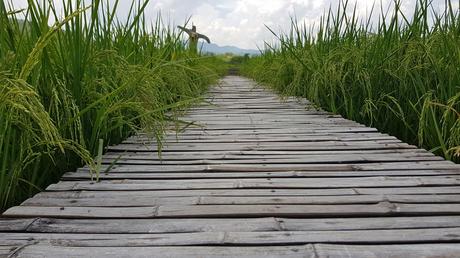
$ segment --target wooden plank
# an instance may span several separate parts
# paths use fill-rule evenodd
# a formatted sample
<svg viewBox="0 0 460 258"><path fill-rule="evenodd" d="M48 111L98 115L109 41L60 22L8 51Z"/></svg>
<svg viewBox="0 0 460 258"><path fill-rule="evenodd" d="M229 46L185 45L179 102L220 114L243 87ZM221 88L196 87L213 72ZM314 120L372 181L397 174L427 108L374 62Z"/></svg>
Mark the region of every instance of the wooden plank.
<svg viewBox="0 0 460 258"><path fill-rule="evenodd" d="M314 151L210 151L170 152L161 153L161 157L157 153L137 151L131 152L128 151L124 152L108 152L103 157L115 159L120 157L128 157L131 159L147 159L168 160L213 159L240 158L246 158L250 159L253 157L280 157L293 156L326 155L366 155L391 154L404 156L421 155L433 156L433 154L424 150L414 149L385 149L381 150L342 150Z"/></svg>
<svg viewBox="0 0 460 258"><path fill-rule="evenodd" d="M18 246L4 245L6 246L0 245L0 257L5 257L9 258L10 257L14 257L13 255L15 254L17 250L20 250L20 246Z"/></svg>
<svg viewBox="0 0 460 258"><path fill-rule="evenodd" d="M279 232L275 231L265 232L206 232L184 233L156 234L75 234L33 233L0 233L0 237L5 245L24 245L32 242L35 243L53 244L58 246L75 247L103 247L107 246L118 247L139 247L162 246L186 246L209 245L274 245L324 243L377 244L412 243L460 242L460 228L432 228L430 229L414 229L380 230L322 231L287 231Z"/></svg>
<svg viewBox="0 0 460 258"><path fill-rule="evenodd" d="M1 218L0 216L0 232L7 231L24 231L37 219L15 219Z"/></svg>
<svg viewBox="0 0 460 258"><path fill-rule="evenodd" d="M125 156L111 157L103 156L103 162L112 164L115 160L119 164L126 163L136 165L185 165L208 164L250 164L255 162L269 164L289 164L294 163L303 164L326 163L360 163L391 162L396 162L403 161L407 162L414 161L444 161L441 157L434 156L429 154L421 153L412 153L383 154L361 154L319 155L312 154L310 155L283 155L279 156L273 155L253 155L249 156L237 155L226 155L219 156L215 155L216 158L207 159L204 155L200 158L183 160L173 159L174 160L163 159L154 155L145 155L145 159L139 159L141 157L131 158L125 154Z"/></svg>
<svg viewBox="0 0 460 258"><path fill-rule="evenodd" d="M39 198L35 197L27 200L20 205L25 206L53 206L76 207L146 207L158 205L196 205L200 204L200 196L192 197L159 197L155 198L144 196L128 196L126 197L119 197L113 198L109 197L91 198Z"/></svg>
<svg viewBox="0 0 460 258"><path fill-rule="evenodd" d="M281 196L323 196L346 195L352 197L358 195L380 195L385 194L400 195L424 194L428 195L445 194L460 194L460 186L450 187L452 186L435 187L423 186L421 187L403 187L381 188L341 188L319 189L214 189L204 190L200 189L166 190L140 190L138 189L127 191L55 191L41 192L34 197L37 198L117 198L122 198L132 196L147 197L154 198L161 197L216 196L268 196L272 197Z"/></svg>
<svg viewBox="0 0 460 258"><path fill-rule="evenodd" d="M343 136L331 136L327 135L315 137L303 134L299 134L287 137L282 135L272 134L267 135L242 135L237 138L235 136L223 135L204 137L193 135L178 137L171 135L163 139L164 144L202 143L223 143L268 142L304 142L327 141L348 141L391 140L396 140L392 137L379 135L381 136L362 135L364 136L357 135L355 136L351 134ZM158 140L144 137L137 137L126 140L124 143L135 144L156 144Z"/></svg>
<svg viewBox="0 0 460 258"><path fill-rule="evenodd" d="M106 234L163 233L206 232L220 232L224 231L233 232L247 232L288 231L314 231L347 230L395 229L438 228L446 228L460 227L460 216L428 216L426 217L382 217L360 218L305 219L289 218L275 218L271 217L259 218L235 218L177 219L101 219L97 220L87 219L64 219L42 218L34 219L32 224L28 226L27 232L46 233L87 233ZM0 227L0 232L19 232L14 228L20 228L13 226L4 228ZM16 220L11 223L27 223L32 219L21 219L25 221Z"/></svg>
<svg viewBox="0 0 460 258"><path fill-rule="evenodd" d="M206 130L204 131L213 130L242 130L275 129L283 131L296 130L303 132L310 130L327 129L327 130L334 129L342 130L342 128L350 128L354 129L363 128L367 128L361 125L353 122L349 123L318 122L314 123L300 123L286 124L282 123L258 124L238 124L234 125L230 124L209 124L200 123L202 124L195 123L194 125L189 126L187 130ZM369 131L368 128L363 131Z"/></svg>
<svg viewBox="0 0 460 258"><path fill-rule="evenodd" d="M181 135L227 135L231 134L234 135L243 135L266 134L301 134L324 133L359 133L378 132L378 130L374 128L364 127L348 127L332 128L328 127L312 128L293 128L293 127L281 129L272 129L268 128L262 129L253 128L247 129L229 129L231 128L222 129L200 128L188 127L186 131L181 133Z"/></svg>
<svg viewBox="0 0 460 258"><path fill-rule="evenodd" d="M205 196L200 197L198 205L229 205L233 204L242 205L264 204L268 205L270 204L285 205L298 204L303 205L326 204L375 204L384 202L397 203L460 203L460 195L379 195L359 195L352 198L349 196L321 196L309 197L301 196L303 197L296 196L292 197L227 197ZM168 204L174 204L173 200Z"/></svg>
<svg viewBox="0 0 460 258"><path fill-rule="evenodd" d="M406 215L460 215L460 204L404 204L396 203L382 202L377 204L329 205L213 205L177 206L129 207L68 207L20 206L13 207L7 210L3 215L7 217L43 217L66 218L181 218L212 218L235 217L268 217L266 216L297 217L307 218L316 217L343 217L366 216L385 216L397 214Z"/></svg>
<svg viewBox="0 0 460 258"><path fill-rule="evenodd" d="M43 244L26 246L16 257L20 258L25 257L48 257L52 258L73 257L79 257L86 258L90 254L94 257L125 257L148 258L146 257L159 258L197 257L204 258L226 257L271 258L277 258L281 257L292 258L297 258L314 257L314 251L312 247L296 246L268 246L262 247L224 247L220 246L192 247L66 247Z"/></svg>
<svg viewBox="0 0 460 258"><path fill-rule="evenodd" d="M288 139L290 135L286 135L287 132L291 132L294 138L307 137L311 138L314 137L341 137L345 138L362 137L382 137L384 136L389 137L389 135L383 134L377 131L359 127L355 128L341 127L343 128L329 128L325 127L317 128L307 128L269 129L261 130L252 128L245 130L214 130L205 127L191 125L180 133L176 133L174 126L171 130L166 132L165 137L172 140L176 139L176 135L180 139L184 139L205 138L210 139L229 138L234 135L239 135L247 139L251 137L271 138L275 137ZM134 139L144 139L148 140L151 135L139 134Z"/></svg>
<svg viewBox="0 0 460 258"><path fill-rule="evenodd" d="M161 157L154 153L135 152L111 153L103 156L103 161L126 160L161 161L186 161L209 160L251 160L270 159L274 160L283 159L295 159L313 160L315 156L323 160L333 159L331 158L336 156L339 162L341 157L348 159L357 159L364 163L367 160L373 160L382 162L386 159L400 159L401 162L404 159L430 158L434 156L428 153L404 151L393 154L389 154L383 151L367 154L361 154L362 151L352 152L339 152L333 153L307 152L303 155L295 153L283 152L267 152L269 153L255 151L250 153L234 153L226 152L204 153L200 156L199 152L186 153L180 152L171 152L161 153Z"/></svg>
<svg viewBox="0 0 460 258"><path fill-rule="evenodd" d="M381 216L393 214L416 215L460 215L460 205L456 204L398 204L386 202L369 205L253 205L249 206L245 205L223 205L183 206L158 206L157 217L242 217L280 216L291 217L336 217L365 216Z"/></svg>
<svg viewBox="0 0 460 258"><path fill-rule="evenodd" d="M347 178L274 178L260 179L256 178L240 179L205 179L159 180L118 180L102 181L98 183L87 181L75 182L69 181L65 181L50 185L47 189L51 191L90 190L167 190L190 189L208 189L249 188L266 188L270 189L281 188L314 188L318 189L325 188L340 188L363 187L399 187L432 186L458 186L460 181L460 176L431 176L429 177L369 177Z"/></svg>
<svg viewBox="0 0 460 258"><path fill-rule="evenodd" d="M268 197L246 196L233 197L229 196L208 196L186 197L160 197L154 198L147 196L106 197L94 198L31 198L25 201L21 206L54 206L77 207L134 207L162 205L227 205L236 204L241 205L264 204L290 205L297 204L368 204L384 202L386 201L394 203L460 203L460 195L450 194L448 195L358 195L351 198L348 196L284 196Z"/></svg>
<svg viewBox="0 0 460 258"><path fill-rule="evenodd" d="M388 140L395 140L395 142L401 142L393 137L386 136L374 137L327 137L300 137L296 138L288 137L284 138L276 137L272 137L270 138L266 137L258 139L257 138L247 139L236 138L230 139L221 138L201 139L165 139L163 142L165 145L191 143L249 143L268 142L272 143L274 142L281 143L300 142L304 143L311 142L337 141L346 142L375 141ZM154 139L130 139L123 142L125 144L155 144L158 142Z"/></svg>
<svg viewBox="0 0 460 258"><path fill-rule="evenodd" d="M165 160L151 160L129 159L104 159L102 164L111 164L116 162L117 167L119 165L204 165L202 164L211 165L235 164L239 165L244 164L289 164L287 165L296 164L331 164L354 163L364 163L387 162L413 162L436 161L443 161L442 157L434 157L430 156L424 157L409 157L397 156L365 157L353 156L324 156L302 157L297 158L293 157L281 158L263 158L259 159L255 158L251 159L236 159L214 160L210 159L194 160L184 160L186 161L176 160L171 161Z"/></svg>
<svg viewBox="0 0 460 258"><path fill-rule="evenodd" d="M234 128L291 128L293 127L318 128L326 126L335 127L352 127L360 125L354 122L336 120L316 119L309 119L309 121L283 122L275 122L271 121L257 122L250 124L244 121L227 121L223 120L219 122L220 121L204 121L196 122L195 125L198 126L210 128L223 128L227 129Z"/></svg>
<svg viewBox="0 0 460 258"><path fill-rule="evenodd" d="M203 114L199 112L189 112L182 118L194 121L219 121L227 119L228 121L245 119L249 122L254 121L254 122L261 121L265 121L288 122L294 119L313 118L322 118L327 117L330 119L344 119L339 115L334 115L322 112L309 113L302 111L301 112L292 114L285 114L281 112L278 114L229 114L224 113L226 112L219 113L215 113Z"/></svg>
<svg viewBox="0 0 460 258"><path fill-rule="evenodd" d="M396 162L374 163L360 163L326 164L240 164L227 164L219 165L215 164L205 165L117 165L111 166L106 164L101 166L101 170L104 171L110 166L110 172L133 172L137 173L142 172L197 172L232 172L236 171L255 172L271 172L294 171L370 171L393 170L416 170L439 169L445 169L458 170L459 165L446 161L422 161L420 162ZM80 171L90 171L87 167L77 170Z"/></svg>
<svg viewBox="0 0 460 258"><path fill-rule="evenodd" d="M460 216L429 216L425 217L384 217L340 218L301 219L295 218L276 218L282 229L288 231L331 230L359 230L364 229L368 230L375 229L393 229L430 228L456 227L460 220Z"/></svg>
<svg viewBox="0 0 460 258"><path fill-rule="evenodd" d="M50 217L73 218L151 218L155 217L157 207L128 207L130 208L122 207L115 208L97 207L33 207L25 208L28 206L17 206L9 209L3 213L3 216L8 217Z"/></svg>
<svg viewBox="0 0 460 258"><path fill-rule="evenodd" d="M186 173L182 173L178 172L174 173L163 173L159 172L153 173L147 172L143 173L137 172L129 172L103 173L99 175L99 178L103 180L130 179L144 180L159 179L198 179L237 178L243 179L246 178L292 178L331 177L360 177L383 176L439 176L458 175L458 170L384 170L382 171L306 171L293 171L271 172L251 172L249 173L244 171L224 172ZM70 172L63 175L62 180L88 180L95 177L86 171L79 171L77 172Z"/></svg>
<svg viewBox="0 0 460 258"><path fill-rule="evenodd" d="M27 230L29 232L65 233L114 233L118 234L123 233L129 234L136 233L170 233L205 232L221 232L223 231L244 232L276 231L280 230L280 223L273 218L234 219L139 219L87 220L40 218L35 221ZM449 227L456 227L455 218L437 219L435 217L434 221L444 221L443 225L452 225ZM430 225L429 221L426 225ZM431 222L432 226L435 223Z"/></svg>
<svg viewBox="0 0 460 258"><path fill-rule="evenodd" d="M330 141L328 142L313 142L308 144L302 143L296 143L294 142L282 144L268 143L249 144L241 143L226 143L225 145L219 144L209 145L198 144L176 145L163 146L162 152L177 151L187 152L190 151L245 151L253 150L276 151L285 151L289 150L300 151L317 151L333 149L338 150L368 150L391 149L412 149L416 147L403 143L396 142L388 143L380 143L375 141L363 142L352 142ZM112 151L141 151L148 152L146 151L157 152L157 148L156 145L152 145L119 144L121 145L107 147L107 150Z"/></svg>
<svg viewBox="0 0 460 258"><path fill-rule="evenodd" d="M240 129L232 129L230 128L216 129L190 126L185 132L181 132L182 135L226 135L233 134L231 135L250 134L275 134L298 133L302 134L323 133L357 133L378 132L378 130L374 128L364 127L348 127L332 128L328 127L310 128L303 127L299 128L295 128L293 127L280 129L274 128L256 129L258 128Z"/></svg>
<svg viewBox="0 0 460 258"><path fill-rule="evenodd" d="M171 190L140 190L140 189L129 191L79 191L47 191L39 193L34 197L39 198L99 198L117 196L117 197L132 196L147 196L151 198L159 197L196 196L208 195L219 196L311 196L334 195L357 195L357 190L350 188L342 188L340 189L207 189L193 189ZM460 187L422 187L428 193L448 192L451 193L460 193ZM404 193L408 194L420 192L420 188L412 187L408 188L403 188ZM401 191L396 188L391 188L396 194ZM447 188L447 190L442 189Z"/></svg>

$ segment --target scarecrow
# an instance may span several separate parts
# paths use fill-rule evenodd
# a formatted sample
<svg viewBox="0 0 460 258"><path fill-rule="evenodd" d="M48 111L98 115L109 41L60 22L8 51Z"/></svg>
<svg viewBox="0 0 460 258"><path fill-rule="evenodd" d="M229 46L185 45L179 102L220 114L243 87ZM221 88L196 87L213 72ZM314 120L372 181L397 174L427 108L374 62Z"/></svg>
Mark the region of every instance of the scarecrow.
<svg viewBox="0 0 460 258"><path fill-rule="evenodd" d="M203 39L209 44L211 43L210 39L206 36L202 34L197 33L197 28L193 24L192 29L188 29L184 27L180 26L178 26L178 28L187 33L189 37L189 51L193 54L197 54L198 50L198 41L199 39Z"/></svg>

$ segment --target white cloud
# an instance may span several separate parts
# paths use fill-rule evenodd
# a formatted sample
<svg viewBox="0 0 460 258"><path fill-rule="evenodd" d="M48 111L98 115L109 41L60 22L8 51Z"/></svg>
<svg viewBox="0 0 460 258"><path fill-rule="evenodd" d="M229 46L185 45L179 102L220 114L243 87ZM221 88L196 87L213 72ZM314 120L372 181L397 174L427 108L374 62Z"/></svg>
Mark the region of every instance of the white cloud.
<svg viewBox="0 0 460 258"><path fill-rule="evenodd" d="M192 22L197 26L199 31L209 36L212 41L220 45L233 45L245 48L252 48L263 45L264 40L271 41L274 37L263 25L268 25L276 31L282 30L287 31L290 26L290 19L293 15L300 21L304 22L308 25L318 24L320 16L331 6L335 8L341 0L196 0L192 1L176 0L152 0L146 11L147 18L153 21L160 9L165 18L169 18L177 24L182 24L188 17L192 16ZM349 5L353 6L356 1L357 7L357 13L362 17L370 13L374 0L351 0ZM122 0L118 2L120 6L118 13L121 20L125 17L131 1ZM418 0L402 0L403 10L410 13ZM393 0L376 0L376 6L374 12L380 12L379 2L387 7ZM442 10L444 0L433 0L433 6ZM26 6L27 0L13 0L16 7ZM458 8L458 3L453 0L454 6ZM57 4L63 0L55 0ZM91 2L90 0L84 2Z"/></svg>

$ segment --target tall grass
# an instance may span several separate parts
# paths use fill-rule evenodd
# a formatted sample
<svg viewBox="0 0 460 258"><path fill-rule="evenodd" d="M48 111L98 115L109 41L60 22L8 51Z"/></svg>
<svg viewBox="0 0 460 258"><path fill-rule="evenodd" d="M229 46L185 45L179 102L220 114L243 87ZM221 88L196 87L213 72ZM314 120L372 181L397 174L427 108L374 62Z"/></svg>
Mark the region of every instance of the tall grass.
<svg viewBox="0 0 460 258"><path fill-rule="evenodd" d="M64 172L71 170L85 163L94 167L93 157L97 154L100 138L106 144L116 144L140 129L150 131L160 141L167 121L174 120L173 112L195 101L211 82L218 78L220 64L217 59L209 57L189 56L180 34L162 21L161 16L153 25L146 22L145 11L149 1L133 1L126 21L116 19L118 1L111 5L108 1L94 0L87 7L82 0L73 1L63 0L63 13L58 13L53 1L29 0L27 9L18 10L13 7L13 2L0 1L0 209L16 204L55 180Z"/></svg>
<svg viewBox="0 0 460 258"><path fill-rule="evenodd" d="M458 8L454 8L453 1L446 1L446 8L443 13L436 13L429 0L419 0L412 15L402 12L400 1L394 1L394 11L389 13L380 9L380 14L374 11L366 18L359 18L354 7L346 1L341 3L336 11L330 10L321 19L317 27L306 26L293 19L291 30L288 34L274 34L279 38L276 44L267 44L262 56L251 59L243 65L242 72L261 82L270 85L283 94L306 97L326 110L341 114L347 118L361 122L397 136L403 140L423 146L448 159L459 161L460 151L460 18ZM373 14L379 14L379 20L375 23L371 22Z"/></svg>

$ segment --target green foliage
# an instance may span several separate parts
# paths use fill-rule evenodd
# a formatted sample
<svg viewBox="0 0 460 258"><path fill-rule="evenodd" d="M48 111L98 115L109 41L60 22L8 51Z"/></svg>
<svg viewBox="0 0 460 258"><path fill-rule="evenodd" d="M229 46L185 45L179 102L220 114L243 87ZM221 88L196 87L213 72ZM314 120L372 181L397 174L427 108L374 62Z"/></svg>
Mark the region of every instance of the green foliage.
<svg viewBox="0 0 460 258"><path fill-rule="evenodd" d="M115 17L118 1L109 6L109 1L93 0L91 5L85 7L82 0L73 1L63 0L64 18L60 19L53 1L30 0L27 10L12 10L9 3L0 1L0 210L17 203L59 178L62 173L76 168L84 163L95 169L93 157L98 153L101 141L106 145L116 144L139 130L150 131L160 142L167 122L176 120L174 114L188 105L199 100L200 95L225 71L223 62L213 57L189 56L179 33L164 25L161 17L152 25L146 23L144 13L148 1L133 1L127 21L123 23ZM51 27L48 21L56 21Z"/></svg>
<svg viewBox="0 0 460 258"><path fill-rule="evenodd" d="M242 73L271 86L283 94L306 97L323 108L397 136L403 140L423 146L448 159L459 161L460 145L460 18L458 9L454 9L451 1L446 1L447 7L443 14L432 13L431 2L426 0L419 0L411 21L400 10L400 1L394 1L395 11L390 16L382 12L378 23L371 33L370 18L362 22L356 15L356 8L350 9L346 1L339 6L336 12L330 10L320 21L317 34L313 35L314 29L297 23L293 18L291 33L277 36L279 41L277 46L268 45L262 56L249 59L242 67Z"/></svg>
<svg viewBox="0 0 460 258"><path fill-rule="evenodd" d="M236 65L236 66L240 65L244 62L248 61L250 57L249 54L245 54L244 56L236 55L238 56L232 56L229 62L232 65Z"/></svg>

